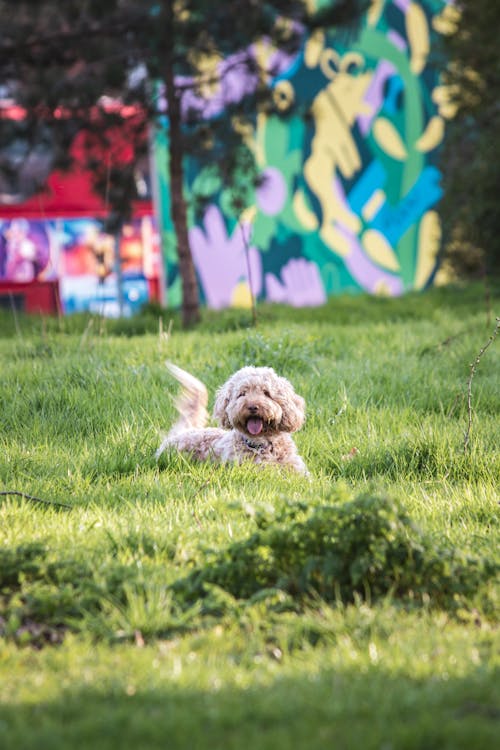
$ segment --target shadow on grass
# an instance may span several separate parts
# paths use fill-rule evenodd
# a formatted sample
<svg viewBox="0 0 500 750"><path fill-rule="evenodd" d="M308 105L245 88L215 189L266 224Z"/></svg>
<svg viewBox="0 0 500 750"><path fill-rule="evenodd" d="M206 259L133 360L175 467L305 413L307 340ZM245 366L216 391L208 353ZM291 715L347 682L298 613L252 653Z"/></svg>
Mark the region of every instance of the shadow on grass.
<svg viewBox="0 0 500 750"><path fill-rule="evenodd" d="M389 748L455 750L494 746L497 736L499 712L494 703L495 675L479 667L460 678L434 677L424 680L393 674L380 665L374 665L362 673L356 668L300 673L294 677L277 673L270 684L254 684L244 688L233 685L222 687L215 673L210 686L204 689L177 684L168 674L161 678L155 676L155 686L146 688L134 682L133 668L128 674L114 675L112 685L91 688L74 685L53 699L19 705L6 703L0 708L0 721L5 747L42 750L88 749L105 750L126 747L141 750L193 748L197 750L234 749L283 750L291 748L313 750L334 747L338 750ZM140 682L148 682L143 673Z"/></svg>
<svg viewBox="0 0 500 750"><path fill-rule="evenodd" d="M199 627L204 616L220 618L260 601L268 614L286 599L286 607L299 612L313 595L329 602L384 599L388 595L406 605L430 605L453 612L459 607L471 607L498 572L498 566L486 556L473 556L424 534L409 518L400 503L386 498L364 495L347 502L308 510L306 505L284 508L279 518L261 516L258 529L242 540L206 555L201 565L181 572L172 565L177 551L172 537L155 537L137 530L117 539L108 532L107 549L89 555L82 550L78 556L56 556L50 544L34 543L0 551L0 634L19 643L40 646L59 641L66 629L91 630L97 637L114 638L119 633L130 639L137 630L147 637L168 637ZM483 605L490 608L486 594Z"/></svg>

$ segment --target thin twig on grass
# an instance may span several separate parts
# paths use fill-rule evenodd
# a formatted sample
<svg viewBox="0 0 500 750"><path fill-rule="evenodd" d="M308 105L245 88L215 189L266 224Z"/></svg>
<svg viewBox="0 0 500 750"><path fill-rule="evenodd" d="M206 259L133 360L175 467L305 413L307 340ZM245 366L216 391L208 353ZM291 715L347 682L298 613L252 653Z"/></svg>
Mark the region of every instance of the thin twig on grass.
<svg viewBox="0 0 500 750"><path fill-rule="evenodd" d="M451 419L459 403L463 397L463 393L460 391L458 391L455 396L455 398L453 402L446 415L446 419Z"/></svg>
<svg viewBox="0 0 500 750"><path fill-rule="evenodd" d="M214 475L214 471L212 471L208 479L196 488L188 498L188 502L191 503L206 487L211 485ZM200 520L195 511L193 511L192 515L196 523L200 529L203 529L203 524Z"/></svg>
<svg viewBox="0 0 500 750"><path fill-rule="evenodd" d="M192 515L199 528L202 529L203 527L203 525L195 512L193 511Z"/></svg>
<svg viewBox="0 0 500 750"><path fill-rule="evenodd" d="M482 348L470 366L470 374L468 380L467 393L468 423L464 438L464 445L463 449L465 454L468 450L472 425L472 382L478 365L482 357L491 344L493 343L500 329L500 318L497 317L495 328L487 343Z"/></svg>
<svg viewBox="0 0 500 750"><path fill-rule="evenodd" d="M426 347L420 351L420 356L426 355L436 351L440 351L454 342L458 340L463 336L476 330L474 327L469 327L461 331L456 334L448 336L447 338L440 342Z"/></svg>
<svg viewBox="0 0 500 750"><path fill-rule="evenodd" d="M16 496L21 497L30 501L46 505L51 505L64 508L70 509L73 507L68 504L56 501L48 500L36 497L23 492L21 491L13 490L11 491L0 491L0 496Z"/></svg>

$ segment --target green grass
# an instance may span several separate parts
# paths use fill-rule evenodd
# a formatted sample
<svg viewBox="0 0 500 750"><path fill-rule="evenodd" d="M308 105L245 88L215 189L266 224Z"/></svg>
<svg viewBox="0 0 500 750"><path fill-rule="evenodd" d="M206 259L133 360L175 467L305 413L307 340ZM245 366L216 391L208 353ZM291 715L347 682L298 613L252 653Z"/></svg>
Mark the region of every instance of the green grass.
<svg viewBox="0 0 500 750"><path fill-rule="evenodd" d="M131 321L105 321L84 317L44 320L0 313L0 491L19 491L68 508L13 496L0 496L0 747L28 749L195 748L205 749L372 748L493 748L500 718L498 605L500 436L500 340L495 341L481 359L472 383L473 418L469 450L464 454L469 366L494 329L487 324L481 287L473 286L390 300L346 296L311 311L262 306L256 330L247 312L206 313L198 330L182 333L176 317L162 312L164 331L172 318L172 335L159 336L159 311L152 308ZM154 452L174 416L175 385L163 364L167 357L202 378L212 393L232 371L245 364L270 365L290 379L307 401L308 420L296 439L312 474L312 481L268 469L197 464L173 454L154 461ZM499 315L498 289L493 290L493 312Z"/></svg>

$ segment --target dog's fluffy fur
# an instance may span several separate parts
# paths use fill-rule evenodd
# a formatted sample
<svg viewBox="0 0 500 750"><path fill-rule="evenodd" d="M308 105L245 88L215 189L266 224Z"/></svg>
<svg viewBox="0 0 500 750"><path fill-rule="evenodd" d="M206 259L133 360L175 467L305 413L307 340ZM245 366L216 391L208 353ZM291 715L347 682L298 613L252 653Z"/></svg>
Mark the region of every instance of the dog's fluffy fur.
<svg viewBox="0 0 500 750"><path fill-rule="evenodd" d="M273 369L268 367L245 367L236 372L217 392L213 414L220 427L206 427L208 419L207 405L208 397L206 388L198 379L171 363L166 363L169 370L182 386L181 394L176 402L179 417L156 452L157 459L165 449L172 448L189 454L196 459L240 463L247 460L257 463L287 466L302 474L309 474L290 434L300 429L305 419L303 398L296 394L289 381L277 375Z"/></svg>

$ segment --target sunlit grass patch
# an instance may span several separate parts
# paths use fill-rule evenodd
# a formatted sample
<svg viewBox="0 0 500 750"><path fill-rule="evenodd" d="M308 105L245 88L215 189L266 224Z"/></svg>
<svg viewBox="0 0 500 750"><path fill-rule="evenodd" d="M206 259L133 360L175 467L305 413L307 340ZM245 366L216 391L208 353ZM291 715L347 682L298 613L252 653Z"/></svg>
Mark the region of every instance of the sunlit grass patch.
<svg viewBox="0 0 500 750"><path fill-rule="evenodd" d="M199 330L181 333L176 316L150 309L136 320L119 322L80 318L46 321L19 317L17 330L7 313L1 312L0 490L28 494L0 495L0 727L9 748L166 747L233 748L416 747L464 748L493 746L498 714L498 603L500 428L499 349L495 343L482 359L473 382L470 446L463 451L468 415L466 388L470 362L489 336L479 286L457 292L440 290L396 300L341 298L315 311L262 306L256 330L247 311L206 312ZM163 364L169 358L207 382L210 395L234 369L245 364L272 365L306 398L308 419L295 439L311 471L311 480L269 467L204 465L170 452L155 461L154 452L173 419L176 386Z"/></svg>

